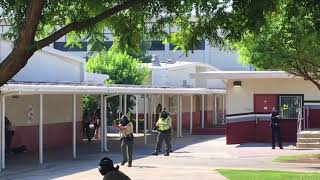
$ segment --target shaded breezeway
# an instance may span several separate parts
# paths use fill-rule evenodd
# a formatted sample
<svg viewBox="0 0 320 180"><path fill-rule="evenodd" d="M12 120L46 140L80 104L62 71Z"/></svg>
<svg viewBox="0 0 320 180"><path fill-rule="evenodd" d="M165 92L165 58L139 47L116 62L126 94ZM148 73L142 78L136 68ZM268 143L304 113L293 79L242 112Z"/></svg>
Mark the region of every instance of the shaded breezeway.
<svg viewBox="0 0 320 180"><path fill-rule="evenodd" d="M312 171L317 172L320 168L320 164L315 164L273 163L272 160L279 155L289 155L311 153L320 153L320 150L292 150L289 144L285 144L285 150L272 150L269 144L260 144L252 143L237 145L226 145L224 136L192 136L185 134L183 138L174 138L173 141L175 152L168 157L162 155L154 156L150 155L153 149L155 140L155 135L150 136L150 144L144 145L143 137L137 138L136 139L133 167L129 168L123 165L120 169L134 179L195 179L201 177L202 180L217 179L225 179L217 173L214 169L221 168L252 169L267 169L297 171ZM97 164L100 157L107 155L113 159L115 163L121 162L119 151L119 142L118 138L115 134L113 137L109 137L109 154L102 154L98 152L94 146L99 146L99 143L85 144L79 146L79 157L77 160L63 159L63 150L55 151L59 154L62 153L59 158L54 161L50 161L40 166L35 163L29 166L16 165L8 166L7 170L0 173L0 179L74 179L102 179L97 169ZM50 156L48 151L47 156Z"/></svg>

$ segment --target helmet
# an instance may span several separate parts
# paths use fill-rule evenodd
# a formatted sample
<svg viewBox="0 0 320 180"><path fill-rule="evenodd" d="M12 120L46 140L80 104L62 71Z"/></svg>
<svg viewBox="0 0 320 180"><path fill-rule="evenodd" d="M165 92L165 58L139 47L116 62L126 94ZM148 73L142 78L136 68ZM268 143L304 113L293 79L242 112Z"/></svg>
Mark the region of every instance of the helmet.
<svg viewBox="0 0 320 180"><path fill-rule="evenodd" d="M120 124L123 126L126 126L129 122L128 118L126 117L128 116L123 115L120 120Z"/></svg>
<svg viewBox="0 0 320 180"><path fill-rule="evenodd" d="M109 172L114 170L118 170L119 168L119 166L115 167L114 168L113 162L110 158L106 157L103 157L99 162L99 172L103 175L107 174Z"/></svg>
<svg viewBox="0 0 320 180"><path fill-rule="evenodd" d="M166 119L167 118L169 114L165 111L162 111L161 114L161 118Z"/></svg>

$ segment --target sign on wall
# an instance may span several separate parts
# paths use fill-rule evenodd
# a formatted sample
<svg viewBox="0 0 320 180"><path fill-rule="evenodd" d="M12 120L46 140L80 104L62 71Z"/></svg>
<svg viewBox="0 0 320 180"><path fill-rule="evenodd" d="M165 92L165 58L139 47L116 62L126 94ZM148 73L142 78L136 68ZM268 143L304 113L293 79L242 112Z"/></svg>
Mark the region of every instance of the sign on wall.
<svg viewBox="0 0 320 180"><path fill-rule="evenodd" d="M32 105L28 105L26 111L26 115L27 121L29 124L34 123L34 115L33 106Z"/></svg>

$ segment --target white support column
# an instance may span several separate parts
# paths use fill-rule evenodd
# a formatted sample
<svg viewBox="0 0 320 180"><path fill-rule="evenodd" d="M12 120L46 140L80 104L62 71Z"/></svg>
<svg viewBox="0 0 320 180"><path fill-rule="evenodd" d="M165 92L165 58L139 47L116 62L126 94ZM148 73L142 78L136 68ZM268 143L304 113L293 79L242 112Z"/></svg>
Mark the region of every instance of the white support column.
<svg viewBox="0 0 320 180"><path fill-rule="evenodd" d="M212 125L215 125L215 120L216 122L215 115L216 111L215 113L216 100L216 96L214 93L213 97L213 101L211 102L213 102L212 106L213 104L212 111Z"/></svg>
<svg viewBox="0 0 320 180"><path fill-rule="evenodd" d="M2 123L3 119L2 110L3 105L2 104L2 96L0 92L0 137L2 137ZM2 138L0 138L0 173L2 170Z"/></svg>
<svg viewBox="0 0 320 180"><path fill-rule="evenodd" d="M101 152L105 151L104 150L104 142L103 127L103 123L100 123L100 144ZM103 110L104 112L104 103L103 96L101 93L100 98L100 122L102 118L103 120L104 115Z"/></svg>
<svg viewBox="0 0 320 180"><path fill-rule="evenodd" d="M124 94L124 115L127 115L127 94Z"/></svg>
<svg viewBox="0 0 320 180"><path fill-rule="evenodd" d="M183 118L182 120L183 109L182 102L182 98L183 97L179 96L179 106L180 106L179 110L180 108L179 113L179 136L182 137L183 137L182 132L182 124Z"/></svg>
<svg viewBox="0 0 320 180"><path fill-rule="evenodd" d="M73 157L75 160L76 156L76 117L77 119L76 114L76 98L77 98L76 94L73 94Z"/></svg>
<svg viewBox="0 0 320 180"><path fill-rule="evenodd" d="M179 137L179 133L180 127L179 129L180 122L179 124L180 117L179 113L180 115L180 105L179 107L180 103L179 101L180 99L178 94L176 98L177 98L177 106L176 119L177 123L176 128L176 136Z"/></svg>
<svg viewBox="0 0 320 180"><path fill-rule="evenodd" d="M222 123L225 124L225 95L222 95Z"/></svg>
<svg viewBox="0 0 320 180"><path fill-rule="evenodd" d="M1 111L2 115L1 124L1 137L2 135L1 140L1 168L4 169L5 167L5 96L2 96L1 102L2 106L1 105L2 110Z"/></svg>
<svg viewBox="0 0 320 180"><path fill-rule="evenodd" d="M202 108L201 122L201 128L204 128L204 107L205 109L204 104L204 94L202 94L202 98L201 103L202 103L202 107L201 110Z"/></svg>
<svg viewBox="0 0 320 180"><path fill-rule="evenodd" d="M214 95L214 121L213 125L217 125L218 121L217 116L217 99L218 101L217 95Z"/></svg>
<svg viewBox="0 0 320 180"><path fill-rule="evenodd" d="M162 112L164 110L165 106L164 102L165 104L165 98L163 93L162 95L162 103L161 101L162 107Z"/></svg>
<svg viewBox="0 0 320 180"><path fill-rule="evenodd" d="M190 99L190 134L192 135L193 121L193 97L191 94Z"/></svg>
<svg viewBox="0 0 320 180"><path fill-rule="evenodd" d="M136 128L135 126L136 130L136 133L138 133L138 130L139 126L138 128L139 121L138 116L139 118L138 114L139 116L139 110L138 112L139 104L138 97L136 94L136 107L135 105L136 109L136 118L135 116L136 120Z"/></svg>
<svg viewBox="0 0 320 180"><path fill-rule="evenodd" d="M149 94L149 103L148 114L149 112L148 120L149 124L148 122L148 130L151 131L152 129L152 112L153 106L152 105L153 95Z"/></svg>
<svg viewBox="0 0 320 180"><path fill-rule="evenodd" d="M39 129L39 163L42 164L43 164L43 94L40 94L40 114Z"/></svg>
<svg viewBox="0 0 320 180"><path fill-rule="evenodd" d="M107 97L104 97L104 106L103 111L104 109L103 116L104 114L103 123L104 124L103 128L104 126L103 130L104 146L104 151L107 152L108 152L107 137L107 131L108 123L107 125L108 120L107 116L108 112L107 107Z"/></svg>
<svg viewBox="0 0 320 180"><path fill-rule="evenodd" d="M153 104L154 98L152 94L150 94L151 98L150 99L150 131L152 131L153 127L153 123L154 119L153 115L155 114L154 111L155 113L153 105L154 103Z"/></svg>
<svg viewBox="0 0 320 180"><path fill-rule="evenodd" d="M147 109L147 96L148 95L144 94L144 143L147 144L147 137L146 133L147 127L147 119L146 121L147 117L146 111Z"/></svg>
<svg viewBox="0 0 320 180"><path fill-rule="evenodd" d="M119 112L120 110L119 116L119 120L121 118L120 115L120 113L123 113L123 105L122 94L119 94Z"/></svg>

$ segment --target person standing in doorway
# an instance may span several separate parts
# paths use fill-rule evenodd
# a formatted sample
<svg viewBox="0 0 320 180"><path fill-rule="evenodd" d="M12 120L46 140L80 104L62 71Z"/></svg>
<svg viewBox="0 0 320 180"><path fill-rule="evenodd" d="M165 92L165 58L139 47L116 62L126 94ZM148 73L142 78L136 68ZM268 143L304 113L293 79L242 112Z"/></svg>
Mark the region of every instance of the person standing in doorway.
<svg viewBox="0 0 320 180"><path fill-rule="evenodd" d="M164 155L168 157L172 148L171 145L171 138L172 124L172 120L169 115L166 111L162 111L159 119L156 124L156 126L158 130L159 133L157 138L157 142L155 150L152 154L154 155L158 155L162 146L163 140L165 141L166 145L166 152Z"/></svg>
<svg viewBox="0 0 320 180"><path fill-rule="evenodd" d="M100 133L101 119L100 108L96 110L93 117L94 131L94 137L95 139L99 139L100 137Z"/></svg>
<svg viewBox="0 0 320 180"><path fill-rule="evenodd" d="M281 136L280 125L279 111L274 108L272 109L272 113L270 114L271 118L271 124L270 124L272 131L272 149L275 149L275 144L277 138L278 144L280 149L283 149Z"/></svg>
<svg viewBox="0 0 320 180"><path fill-rule="evenodd" d="M89 113L91 111L85 111L83 115L83 120L84 130L86 134L88 141L88 142L92 142L91 137L91 130L90 125L91 121L91 117Z"/></svg>
<svg viewBox="0 0 320 180"><path fill-rule="evenodd" d="M133 132L133 125L125 115L123 115L120 120L120 121L119 125L113 125L120 130L121 141L121 145L122 161L121 165L123 165L128 162L128 167L131 167L132 165L133 143L134 139Z"/></svg>

